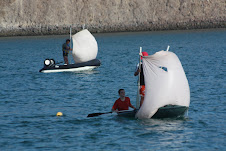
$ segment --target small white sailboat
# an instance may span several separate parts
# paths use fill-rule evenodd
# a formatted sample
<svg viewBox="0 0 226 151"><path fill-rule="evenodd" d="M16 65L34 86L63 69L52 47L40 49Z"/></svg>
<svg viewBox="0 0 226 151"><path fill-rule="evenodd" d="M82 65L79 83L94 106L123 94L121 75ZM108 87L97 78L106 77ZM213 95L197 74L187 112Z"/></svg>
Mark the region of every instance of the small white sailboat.
<svg viewBox="0 0 226 151"><path fill-rule="evenodd" d="M79 32L72 36L73 44L73 48L72 52L73 58L75 62L74 64L71 64L57 65L53 59L46 59L44 62L44 66L39 72L47 73L56 72L72 72L81 71L92 70L100 66L100 61L97 59L96 59L98 51L98 47L97 42L94 37L87 29L83 29L83 30Z"/></svg>
<svg viewBox="0 0 226 151"><path fill-rule="evenodd" d="M141 107L136 112L130 111L119 114L119 116L125 116L130 117L132 116L140 119L157 118L173 118L177 117L184 116L189 107L190 103L190 91L188 81L180 61L176 54L168 51L169 47L168 47L167 51L159 51L152 55L148 56L143 56L143 68L145 84L145 94L144 101Z"/></svg>

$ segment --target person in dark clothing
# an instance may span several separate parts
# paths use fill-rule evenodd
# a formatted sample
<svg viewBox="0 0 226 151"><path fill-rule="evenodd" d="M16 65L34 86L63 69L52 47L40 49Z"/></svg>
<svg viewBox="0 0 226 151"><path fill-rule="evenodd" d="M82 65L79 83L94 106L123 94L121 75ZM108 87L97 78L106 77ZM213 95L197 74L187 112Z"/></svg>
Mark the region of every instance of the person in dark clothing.
<svg viewBox="0 0 226 151"><path fill-rule="evenodd" d="M70 44L70 39L68 39L65 41L67 42L62 45L63 56L65 64L68 64L68 55L69 51L73 50L70 48L69 42Z"/></svg>

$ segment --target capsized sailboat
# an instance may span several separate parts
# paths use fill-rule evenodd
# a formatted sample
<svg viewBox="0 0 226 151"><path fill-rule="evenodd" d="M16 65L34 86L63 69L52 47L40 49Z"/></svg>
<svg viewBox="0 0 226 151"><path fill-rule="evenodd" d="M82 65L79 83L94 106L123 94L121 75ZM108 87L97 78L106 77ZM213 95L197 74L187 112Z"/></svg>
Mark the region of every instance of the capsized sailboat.
<svg viewBox="0 0 226 151"><path fill-rule="evenodd" d="M98 51L98 47L97 42L92 34L86 29L85 29L81 31L72 36L73 44L73 48L72 52L73 58L75 62L74 64L67 64L59 65L55 63L54 59L46 59L44 62L44 66L39 72L47 73L56 72L74 72L79 71L92 70L100 66L101 62L97 59L96 58Z"/></svg>
<svg viewBox="0 0 226 151"><path fill-rule="evenodd" d="M141 107L137 111L125 112L117 115L122 116L130 117L132 116L140 119L157 118L174 118L184 116L189 107L190 103L190 91L188 81L180 61L176 54L172 52L166 51L159 51L152 55L148 56L143 56L143 68L145 84L145 94L144 101Z"/></svg>

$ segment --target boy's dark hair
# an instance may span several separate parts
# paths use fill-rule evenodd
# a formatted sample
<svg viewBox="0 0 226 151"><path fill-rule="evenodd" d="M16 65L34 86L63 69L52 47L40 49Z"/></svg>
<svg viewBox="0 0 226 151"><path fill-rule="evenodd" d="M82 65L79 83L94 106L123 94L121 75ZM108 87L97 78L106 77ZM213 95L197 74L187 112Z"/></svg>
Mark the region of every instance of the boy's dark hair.
<svg viewBox="0 0 226 151"><path fill-rule="evenodd" d="M121 91L125 89L119 89L118 92L119 95Z"/></svg>
<svg viewBox="0 0 226 151"><path fill-rule="evenodd" d="M69 41L70 43L70 39L67 39L66 42Z"/></svg>

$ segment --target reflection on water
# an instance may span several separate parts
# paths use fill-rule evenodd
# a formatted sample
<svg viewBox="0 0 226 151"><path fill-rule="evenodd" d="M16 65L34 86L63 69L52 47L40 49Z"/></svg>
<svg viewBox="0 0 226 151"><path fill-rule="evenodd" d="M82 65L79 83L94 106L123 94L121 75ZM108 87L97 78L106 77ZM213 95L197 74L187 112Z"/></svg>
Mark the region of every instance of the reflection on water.
<svg viewBox="0 0 226 151"><path fill-rule="evenodd" d="M73 72L73 74L75 74L77 76L81 76L82 77L92 74L97 74L101 72L98 70L98 68L96 68L96 69L87 71L83 71Z"/></svg>
<svg viewBox="0 0 226 151"><path fill-rule="evenodd" d="M179 119L152 119L140 120L139 122L141 125L142 126L147 130L164 131L170 131L181 130L179 129L183 128L183 123L187 121L185 118L181 118Z"/></svg>

